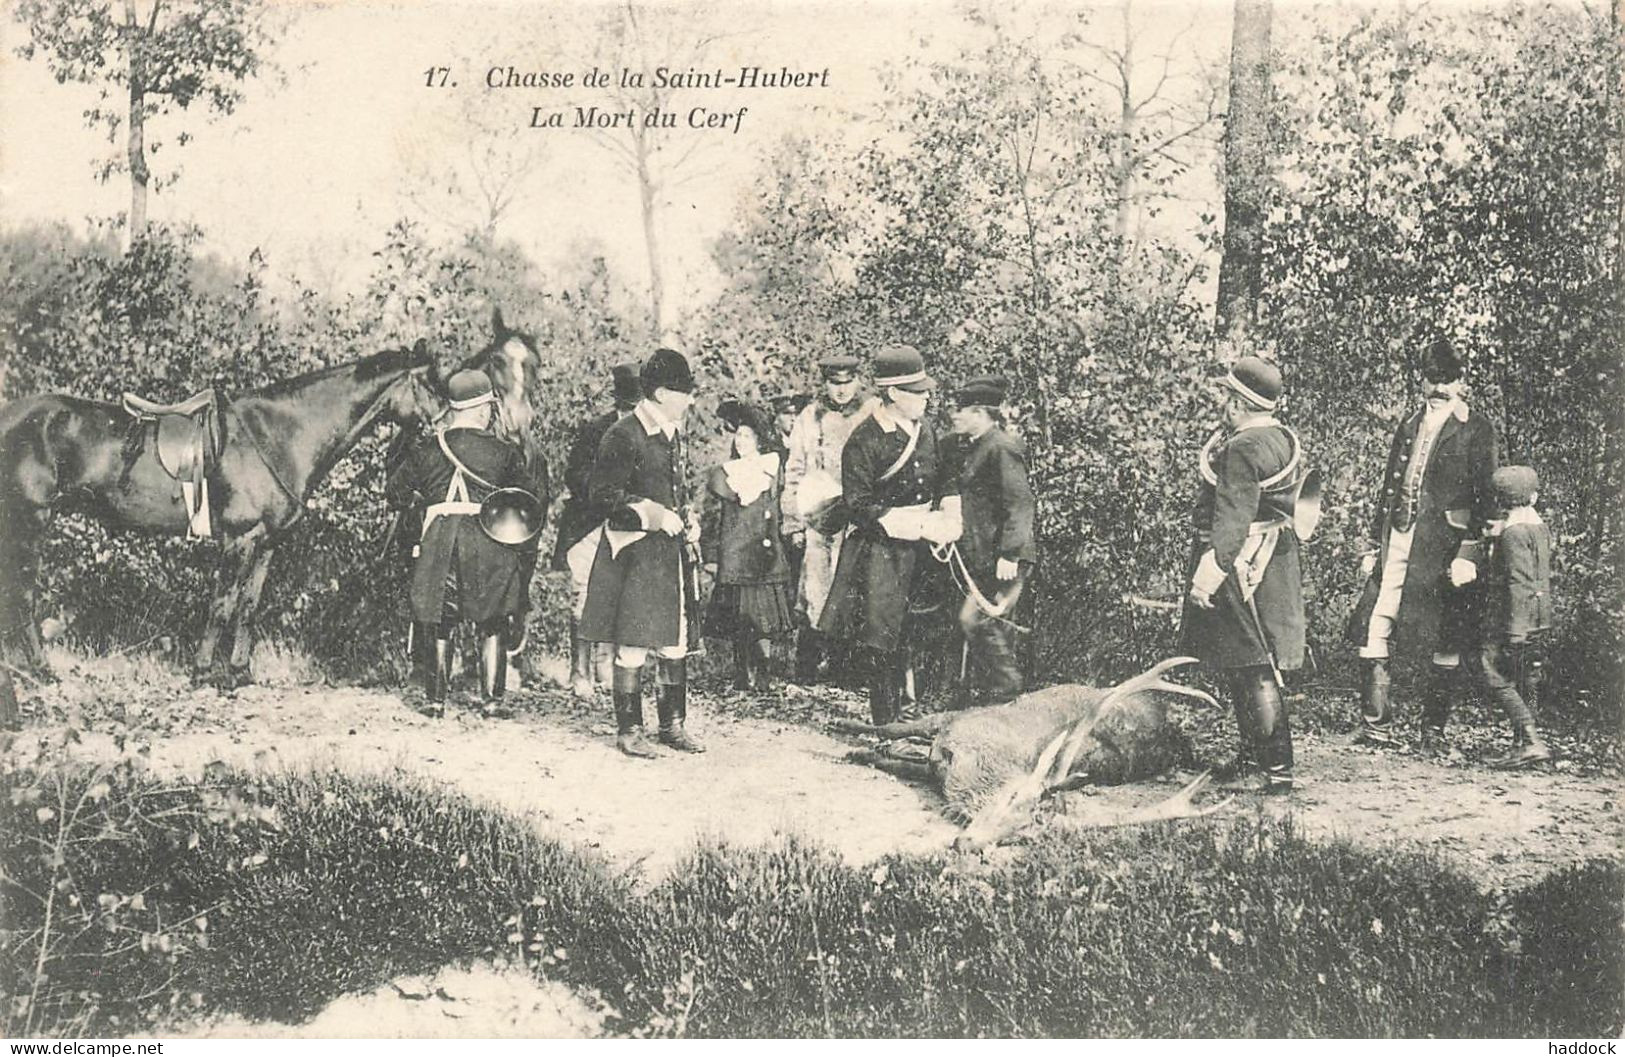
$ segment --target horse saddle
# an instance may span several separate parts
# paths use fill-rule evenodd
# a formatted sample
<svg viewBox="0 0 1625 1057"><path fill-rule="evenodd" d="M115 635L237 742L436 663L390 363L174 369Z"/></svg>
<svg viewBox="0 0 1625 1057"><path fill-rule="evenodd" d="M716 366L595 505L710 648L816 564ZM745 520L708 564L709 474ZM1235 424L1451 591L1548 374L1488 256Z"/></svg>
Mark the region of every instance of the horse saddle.
<svg viewBox="0 0 1625 1057"><path fill-rule="evenodd" d="M122 398L123 408L134 420L136 427L133 439L137 445L143 442L150 444L156 461L177 483L176 494L185 498L191 534L204 536L211 535L208 483L216 468L226 440L225 401L217 389L209 387L177 403L160 403L132 393L125 393Z"/></svg>

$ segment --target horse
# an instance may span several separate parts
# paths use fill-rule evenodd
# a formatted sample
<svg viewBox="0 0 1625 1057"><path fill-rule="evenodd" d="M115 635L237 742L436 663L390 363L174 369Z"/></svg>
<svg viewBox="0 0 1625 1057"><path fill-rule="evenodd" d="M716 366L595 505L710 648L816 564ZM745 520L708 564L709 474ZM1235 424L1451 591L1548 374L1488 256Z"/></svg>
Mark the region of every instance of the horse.
<svg viewBox="0 0 1625 1057"><path fill-rule="evenodd" d="M206 626L194 660L195 674L229 686L247 681L255 615L274 549L304 512L307 498L365 431L381 420L404 426L436 418L443 405L433 359L421 340L415 347L390 350L274 383L222 404L223 434L207 491L214 534L221 536L225 554ZM9 647L21 632L25 668L48 676L33 612L40 544L56 509L81 509L113 528L182 535L197 524L158 451L157 433L138 447L132 431L147 428L121 405L54 393L20 398L0 408L0 633ZM230 652L223 672L217 664L217 649L229 638ZM202 406L201 397L184 403L182 412Z"/></svg>

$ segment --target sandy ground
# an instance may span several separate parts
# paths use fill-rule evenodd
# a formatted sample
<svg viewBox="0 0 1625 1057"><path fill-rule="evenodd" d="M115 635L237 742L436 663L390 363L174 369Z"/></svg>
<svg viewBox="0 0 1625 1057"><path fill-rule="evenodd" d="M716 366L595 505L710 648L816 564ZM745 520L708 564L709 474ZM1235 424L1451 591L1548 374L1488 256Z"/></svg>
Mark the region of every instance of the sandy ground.
<svg viewBox="0 0 1625 1057"><path fill-rule="evenodd" d="M811 834L857 864L891 852L941 852L957 833L933 792L843 759L854 744L806 723L809 716L858 715L862 704L853 696L793 689L779 702L758 702L743 711L758 716L781 705L785 719L754 718L711 706L697 694L688 725L711 749L699 756L669 753L650 761L631 761L615 751L608 701L581 702L556 689L515 694L513 719L486 719L467 707L452 707L443 720L421 717L397 694L371 689L260 685L228 693L190 686L179 673L143 662L98 661L58 663L64 679L38 693L28 727L10 749L20 755L69 720L85 732L64 751L85 759L114 759L117 729L146 744L155 772L196 777L215 762L244 767L340 766L420 775L530 820L542 832L600 849L646 884L654 882L700 840L758 841L785 830ZM1621 852L1625 834L1617 779L1556 769L1509 774L1356 748L1345 738L1301 735L1297 740L1299 791L1286 805L1238 796L1218 819L1256 811L1289 812L1303 832L1370 845L1408 845L1434 850L1488 887L1520 887L1565 864ZM574 1036L598 1034L602 1018L587 1001L499 966L450 967L434 980L398 980L371 996L349 996L312 1022L288 1030L308 1037L389 1031L404 1036ZM1086 791L1070 797L1069 812L1151 804L1191 776L1177 776L1135 787ZM199 1028L209 1034L261 1035L281 1027L221 1022ZM118 722L104 722L111 701L128 701Z"/></svg>

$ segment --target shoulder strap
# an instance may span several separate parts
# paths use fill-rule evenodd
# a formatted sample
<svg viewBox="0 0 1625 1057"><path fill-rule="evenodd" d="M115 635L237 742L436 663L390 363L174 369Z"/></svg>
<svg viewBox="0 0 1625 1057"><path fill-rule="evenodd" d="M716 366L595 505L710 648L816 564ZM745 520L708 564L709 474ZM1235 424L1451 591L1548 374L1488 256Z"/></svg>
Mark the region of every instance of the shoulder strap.
<svg viewBox="0 0 1625 1057"><path fill-rule="evenodd" d="M884 481L896 475L908 462L915 452L920 434L924 428L924 423L917 424L915 431L909 436L903 450L897 459L877 480Z"/></svg>
<svg viewBox="0 0 1625 1057"><path fill-rule="evenodd" d="M445 430L438 430L435 435L439 446L442 452L453 465L457 473L489 489L496 490L497 486L472 471L459 459L452 452L446 439Z"/></svg>

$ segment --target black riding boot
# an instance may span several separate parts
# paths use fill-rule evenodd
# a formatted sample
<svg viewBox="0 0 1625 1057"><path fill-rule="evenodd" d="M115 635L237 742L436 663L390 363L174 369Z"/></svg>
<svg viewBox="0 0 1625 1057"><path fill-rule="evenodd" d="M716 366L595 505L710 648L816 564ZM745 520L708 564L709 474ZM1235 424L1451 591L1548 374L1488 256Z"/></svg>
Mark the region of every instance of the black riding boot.
<svg viewBox="0 0 1625 1057"><path fill-rule="evenodd" d="M1265 783L1263 791L1267 794L1287 794L1293 790L1294 756L1288 714L1272 669L1266 668L1253 668L1248 670L1250 674L1250 694L1252 702L1252 715L1256 737L1257 761L1264 775Z"/></svg>
<svg viewBox="0 0 1625 1057"><path fill-rule="evenodd" d="M899 690L896 668L890 662L890 658L877 652L872 652L870 667L870 704L872 725L883 726L892 722L896 719Z"/></svg>
<svg viewBox="0 0 1625 1057"><path fill-rule="evenodd" d="M799 630L796 638L794 672L794 678L797 683L803 685L811 685L817 682L823 647L822 636L816 629L808 625L803 625Z"/></svg>
<svg viewBox="0 0 1625 1057"><path fill-rule="evenodd" d="M442 638L443 630L439 625L418 624L414 635L421 657L420 664L426 701L429 707L425 710L432 714L438 714L442 711L449 684L453 652L450 637Z"/></svg>
<svg viewBox="0 0 1625 1057"><path fill-rule="evenodd" d="M920 710L917 693L916 674L912 666L905 662L897 679L900 688L895 718L900 722L910 722L920 719Z"/></svg>
<svg viewBox="0 0 1625 1057"><path fill-rule="evenodd" d="M486 633L480 641L481 695L484 710L488 715L500 713L502 709L501 702L505 692L507 669L507 656L506 643L502 631L485 628Z"/></svg>
<svg viewBox="0 0 1625 1057"><path fill-rule="evenodd" d="M1245 778L1258 770L1258 739L1252 695L1252 683L1250 678L1238 677L1232 680L1231 693L1237 723L1238 737L1237 750L1232 758L1214 768L1214 776L1223 782Z"/></svg>
<svg viewBox="0 0 1625 1057"><path fill-rule="evenodd" d="M764 693L772 690L772 641L763 637L750 642L748 646L750 663L750 683L753 690Z"/></svg>
<svg viewBox="0 0 1625 1057"><path fill-rule="evenodd" d="M626 668L615 664L612 677L612 694L617 724L617 746L625 755L642 758L652 758L657 755L646 739L644 732L641 680L641 668Z"/></svg>
<svg viewBox="0 0 1625 1057"><path fill-rule="evenodd" d="M1424 692L1422 721L1423 725L1423 742L1425 747L1441 751L1446 748L1445 735L1447 723L1462 692L1462 672L1457 668L1431 664Z"/></svg>
<svg viewBox="0 0 1625 1057"><path fill-rule="evenodd" d="M661 658L659 662L659 692L658 705L660 724L659 739L662 744L685 752L700 753L706 749L686 732L686 660Z"/></svg>
<svg viewBox="0 0 1625 1057"><path fill-rule="evenodd" d="M733 689L743 691L752 689L752 642L747 632L738 632L734 640L734 668Z"/></svg>
<svg viewBox="0 0 1625 1057"><path fill-rule="evenodd" d="M1361 716L1361 730L1357 738L1361 743L1379 746L1394 745L1388 662L1387 658L1373 658L1365 661L1362 673Z"/></svg>
<svg viewBox="0 0 1625 1057"><path fill-rule="evenodd" d="M572 690L577 696L586 697L591 696L594 679L594 667L593 644L580 638L578 622L572 616L569 626L571 654L570 682Z"/></svg>

